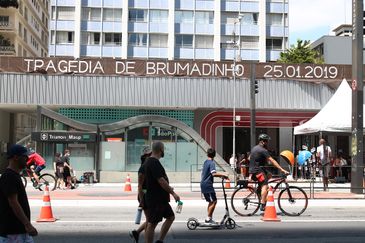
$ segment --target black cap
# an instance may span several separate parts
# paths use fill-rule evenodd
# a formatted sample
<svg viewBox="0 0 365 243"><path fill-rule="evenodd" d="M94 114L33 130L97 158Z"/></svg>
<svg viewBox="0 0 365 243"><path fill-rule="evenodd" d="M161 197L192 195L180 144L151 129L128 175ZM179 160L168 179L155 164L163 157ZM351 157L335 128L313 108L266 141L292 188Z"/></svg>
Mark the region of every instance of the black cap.
<svg viewBox="0 0 365 243"><path fill-rule="evenodd" d="M7 154L7 158L10 159L14 157L15 155L20 156L28 156L29 154L28 150L23 146L18 144L14 144L16 145L13 145L8 149Z"/></svg>

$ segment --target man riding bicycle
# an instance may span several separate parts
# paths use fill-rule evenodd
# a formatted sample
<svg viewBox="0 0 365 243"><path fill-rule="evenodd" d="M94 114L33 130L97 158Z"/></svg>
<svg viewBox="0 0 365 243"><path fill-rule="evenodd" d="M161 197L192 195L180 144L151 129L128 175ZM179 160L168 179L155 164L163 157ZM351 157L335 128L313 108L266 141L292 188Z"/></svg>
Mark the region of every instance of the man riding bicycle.
<svg viewBox="0 0 365 243"><path fill-rule="evenodd" d="M266 203L268 190L268 181L271 177L271 173L264 168L270 163L281 171L285 174L289 174L289 172L282 168L276 160L272 158L267 149L268 142L271 138L266 134L260 134L258 138L259 142L256 146L252 148L249 160L250 160L249 171L250 176L252 180L257 181L259 186L258 190L261 190L261 202L260 207L261 211L265 210Z"/></svg>
<svg viewBox="0 0 365 243"><path fill-rule="evenodd" d="M33 174L33 177L37 180L35 181L39 181L38 177L39 177L41 171L46 167L44 158L37 153L35 152L28 156L27 164L27 168L30 168ZM36 167L33 169L34 165Z"/></svg>

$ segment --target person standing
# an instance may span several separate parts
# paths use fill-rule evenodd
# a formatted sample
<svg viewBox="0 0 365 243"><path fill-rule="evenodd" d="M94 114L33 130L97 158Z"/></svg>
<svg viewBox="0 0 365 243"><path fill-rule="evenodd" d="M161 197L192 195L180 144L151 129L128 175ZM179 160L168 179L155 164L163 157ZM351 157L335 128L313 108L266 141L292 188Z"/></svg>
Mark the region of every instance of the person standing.
<svg viewBox="0 0 365 243"><path fill-rule="evenodd" d="M137 198L139 203L139 207L143 209L144 209L144 199L145 201L144 195L146 191L146 185L145 181L144 168L143 166L148 157L150 157L152 152L149 146L148 146L143 149L143 153L141 157L141 165L138 172L138 196ZM138 243L139 239L139 236L142 231L146 229L147 222L143 222L137 230L133 230L129 232L130 237L136 242L134 243Z"/></svg>
<svg viewBox="0 0 365 243"><path fill-rule="evenodd" d="M323 190L326 191L328 190L329 177L330 169L330 163L332 155L332 152L330 146L327 145L325 139L324 140L323 138L319 140L319 145L317 148L317 157L319 160L322 171L323 179Z"/></svg>
<svg viewBox="0 0 365 243"><path fill-rule="evenodd" d="M164 168L159 160L164 157L164 144L159 141L152 143L152 154L146 161L143 166L146 184L145 203L145 212L147 221L147 225L145 233L145 242L152 243L154 238L154 232L157 225L164 218L166 219L161 228L159 239L155 243L162 243L175 218L174 213L169 203L171 194L177 202L180 198L169 185L169 181Z"/></svg>
<svg viewBox="0 0 365 243"><path fill-rule="evenodd" d="M259 186L258 190L261 191L261 200L260 207L261 211L265 210L267 198L268 190L268 181L271 177L271 173L267 170L265 168L269 163L273 165L283 173L285 174L289 174L289 172L283 169L275 159L271 157L271 156L267 149L268 142L271 138L266 134L260 134L258 138L259 142L258 145L254 146L251 151L250 156L250 162L249 171L251 179L258 182L258 186Z"/></svg>
<svg viewBox="0 0 365 243"><path fill-rule="evenodd" d="M70 150L66 149L65 151L64 149L64 154L61 159L62 162L64 166L63 174L67 189L75 189L74 185L72 185L72 181L71 172L73 170L70 164Z"/></svg>
<svg viewBox="0 0 365 243"><path fill-rule="evenodd" d="M200 182L201 191L205 199L208 203L207 212L207 218L205 219L205 223L210 224L217 224L213 219L212 217L217 203L217 199L214 187L213 186L214 181L214 177L220 177L224 179L228 179L228 176L217 172L216 169L214 159L216 152L213 148L209 148L207 151L207 160L204 162L201 175L201 184Z"/></svg>
<svg viewBox="0 0 365 243"><path fill-rule="evenodd" d="M28 157L28 151L23 145L12 145L7 152L7 156L9 161L9 164L7 168L0 178L0 242L19 242L30 243L34 242L32 236L36 236L38 233L35 227L31 224L30 217L30 208L26 192L19 173L25 168Z"/></svg>
<svg viewBox="0 0 365 243"><path fill-rule="evenodd" d="M57 180L56 185L58 189L65 189L65 185L63 173L64 171L64 164L61 159L61 154L60 152L56 152L53 165L56 177Z"/></svg>

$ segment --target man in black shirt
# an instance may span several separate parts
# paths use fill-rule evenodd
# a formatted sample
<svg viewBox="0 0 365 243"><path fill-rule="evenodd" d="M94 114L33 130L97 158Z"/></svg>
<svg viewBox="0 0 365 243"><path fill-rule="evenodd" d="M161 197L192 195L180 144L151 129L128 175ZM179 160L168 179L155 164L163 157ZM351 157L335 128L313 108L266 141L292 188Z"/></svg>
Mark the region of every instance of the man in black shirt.
<svg viewBox="0 0 365 243"><path fill-rule="evenodd" d="M171 194L177 202L180 198L169 185L169 181L165 171L159 160L159 159L164 157L164 144L158 141L153 143L151 156L146 161L143 166L145 177L146 186L145 203L144 207L147 220L147 225L145 235L145 242L152 243L154 236L154 231L158 223L164 218L166 219L161 228L159 240L155 243L162 243L175 218L174 213L169 203Z"/></svg>
<svg viewBox="0 0 365 243"><path fill-rule="evenodd" d="M20 145L13 145L8 150L7 154L9 161L9 165L0 178L0 242L25 242L29 243L33 242L32 236L36 236L38 234L37 230L33 227L30 221L30 209L26 192L19 173L25 168L28 157L28 152L26 148Z"/></svg>
<svg viewBox="0 0 365 243"><path fill-rule="evenodd" d="M259 187L261 190L261 202L260 209L264 212L266 204L268 189L268 181L271 176L271 174L264 168L270 163L281 171L285 174L289 174L289 172L283 169L276 160L272 158L267 149L268 142L271 138L266 134L260 134L258 138L259 144L252 148L250 155L250 160L249 171L251 179L258 182Z"/></svg>

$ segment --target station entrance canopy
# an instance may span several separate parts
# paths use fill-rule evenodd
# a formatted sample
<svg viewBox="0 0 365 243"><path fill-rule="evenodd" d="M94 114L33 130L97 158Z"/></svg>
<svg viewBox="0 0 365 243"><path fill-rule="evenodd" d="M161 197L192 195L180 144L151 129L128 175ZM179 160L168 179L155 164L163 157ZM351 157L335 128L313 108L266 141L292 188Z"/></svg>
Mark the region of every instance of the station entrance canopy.
<svg viewBox="0 0 365 243"><path fill-rule="evenodd" d="M229 78L233 77L234 66L233 61L224 61L220 62L208 61L176 60L177 61L155 60L130 60L107 58L85 58L75 59L62 57L46 58L1 57L0 58L0 72L21 73L39 73L51 75L64 74L123 76L165 76L206 77ZM253 76L257 79L276 79L297 80L321 82L341 81L345 78L351 81L352 72L351 65L328 65L306 64L290 64L268 63L255 63L255 73ZM242 62L236 62L236 78L249 79L251 78L252 63Z"/></svg>

